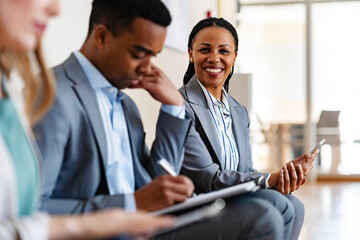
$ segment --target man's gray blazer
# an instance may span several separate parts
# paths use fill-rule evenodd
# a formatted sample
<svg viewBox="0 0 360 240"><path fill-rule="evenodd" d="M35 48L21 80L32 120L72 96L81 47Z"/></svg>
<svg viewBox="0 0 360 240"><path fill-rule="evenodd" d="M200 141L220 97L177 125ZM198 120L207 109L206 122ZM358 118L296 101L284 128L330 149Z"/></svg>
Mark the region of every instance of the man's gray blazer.
<svg viewBox="0 0 360 240"><path fill-rule="evenodd" d="M124 207L124 201L125 195L115 195L109 196L105 175L104 168L107 157L107 146L105 133L95 93L91 87L76 57L72 54L64 63L54 68L54 73L57 80L57 90L56 99L53 106L42 121L36 125L34 129L43 159L44 164L44 188L41 208L52 213L81 213L115 206ZM129 96L125 96L122 101L128 128L133 161L136 189L140 188L150 182L153 178L162 173L156 165L156 161L161 158L167 159L179 173L182 163L184 146L190 123L189 119L182 120L160 111L156 129L156 137L150 153L145 143L145 136L141 118L135 103Z"/></svg>
<svg viewBox="0 0 360 240"><path fill-rule="evenodd" d="M251 147L249 141L249 127L250 123L246 108L240 104L233 98L229 96L229 102L232 121L232 127L234 136L239 152L239 163L236 171L228 170L224 170L223 162L221 160L221 147L217 135L217 131L209 110L206 98L195 76L187 84L181 87L180 91L185 100L186 114L191 118L192 122L185 146L185 156L183 166L181 172L191 178L196 187L196 192L207 192L220 189L240 183L263 176L265 176L261 183L263 188L265 185L265 178L269 175L265 173L259 173L253 168L251 151Z"/></svg>

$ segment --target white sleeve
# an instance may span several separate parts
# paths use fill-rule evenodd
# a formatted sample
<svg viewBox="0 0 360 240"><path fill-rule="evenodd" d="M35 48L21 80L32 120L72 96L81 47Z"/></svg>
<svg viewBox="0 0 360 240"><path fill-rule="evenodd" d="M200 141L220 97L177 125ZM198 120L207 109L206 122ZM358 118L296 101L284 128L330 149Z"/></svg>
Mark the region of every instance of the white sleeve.
<svg viewBox="0 0 360 240"><path fill-rule="evenodd" d="M13 240L17 239L24 240L34 240L32 239L41 240L47 240L49 235L49 225L50 219L48 214L36 212L34 215L27 217L15 219L15 218L4 218L0 220L0 239L5 240Z"/></svg>
<svg viewBox="0 0 360 240"><path fill-rule="evenodd" d="M49 224L50 220L48 214L36 212L31 216L20 218L16 218L17 208L17 203L14 171L5 145L0 133L0 161L1 165L0 170L0 239L3 240L40 240L44 240L48 239L49 233Z"/></svg>

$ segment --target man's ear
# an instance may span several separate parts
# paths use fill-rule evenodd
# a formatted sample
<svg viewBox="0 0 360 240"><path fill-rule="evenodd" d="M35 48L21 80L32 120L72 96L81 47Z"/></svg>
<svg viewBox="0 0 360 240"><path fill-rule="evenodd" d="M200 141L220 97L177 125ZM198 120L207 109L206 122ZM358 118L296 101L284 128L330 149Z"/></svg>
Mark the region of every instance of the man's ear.
<svg viewBox="0 0 360 240"><path fill-rule="evenodd" d="M110 33L105 25L100 24L98 25L97 25L93 31L93 35L95 44L99 49L103 49L106 44L111 36L111 33Z"/></svg>

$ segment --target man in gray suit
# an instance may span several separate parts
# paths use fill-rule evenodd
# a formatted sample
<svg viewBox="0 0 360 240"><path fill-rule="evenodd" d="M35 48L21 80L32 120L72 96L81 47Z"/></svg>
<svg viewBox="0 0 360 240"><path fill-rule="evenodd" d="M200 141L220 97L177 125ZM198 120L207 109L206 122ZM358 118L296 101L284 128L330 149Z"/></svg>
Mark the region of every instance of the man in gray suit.
<svg viewBox="0 0 360 240"><path fill-rule="evenodd" d="M162 208L186 200L195 189L188 177L163 175L157 166L157 160L164 157L174 166L177 172L181 170L185 140L191 122L185 118L183 98L171 82L150 60L161 51L166 35L166 28L171 20L169 13L160 0L94 0L89 27L89 33L80 51L75 52L62 64L53 69L57 82L57 94L54 106L40 123L35 126L39 147L43 156L45 173L45 184L41 208L53 214L72 213L82 213L112 207L121 207L130 210L139 209L149 211ZM279 212L264 200L242 197L231 202L225 213L215 220L205 220L158 237L181 239L188 238L205 239L215 239L219 237L226 239L282 239L282 224L275 224L283 220ZM145 136L140 115L133 100L120 90L126 88L142 88L162 104L156 129L156 138L150 152L145 144Z"/></svg>
<svg viewBox="0 0 360 240"><path fill-rule="evenodd" d="M80 51L75 52L62 64L53 69L57 80L57 97L53 107L42 121L34 128L38 136L38 143L44 160L45 176L45 184L42 207L52 213L77 213L115 206L122 206L130 208L136 203L138 209L155 210L184 200L192 194L193 183L185 176L172 177L165 175L157 178L162 173L156 165L158 159L165 158L179 171L182 163L184 143L190 123L184 116L183 99L171 81L155 66L149 60L161 51L166 34L165 26L169 24L171 18L154 17L155 13L143 13L144 18L133 17L144 7L136 6L146 1L136 1L132 4L128 1L116 3L112 1L95 1L90 19L89 33ZM156 137L150 153L145 144L145 136L139 112L133 100L118 89L129 88L144 89L163 105L159 115L156 131ZM156 9L160 3L147 4ZM126 5L133 7L127 10L122 9ZM155 18L153 23L145 18ZM134 161L122 161L130 158Z"/></svg>

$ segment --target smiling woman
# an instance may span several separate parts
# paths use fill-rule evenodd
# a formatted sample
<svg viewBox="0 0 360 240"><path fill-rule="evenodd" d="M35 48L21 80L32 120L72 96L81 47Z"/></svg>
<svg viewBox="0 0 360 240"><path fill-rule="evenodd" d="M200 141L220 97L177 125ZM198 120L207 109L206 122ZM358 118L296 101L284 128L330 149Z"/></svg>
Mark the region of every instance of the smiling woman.
<svg viewBox="0 0 360 240"><path fill-rule="evenodd" d="M234 66L237 55L238 47L238 36L236 31L234 27L230 23L223 19L209 18L203 20L196 24L189 36L188 47L188 51L190 58L188 68L185 74L183 84L187 84L194 75L195 74L194 59L192 56L194 42L198 36L198 34L201 30L205 30L210 27L216 31L226 31L226 37L225 42L221 43L218 47L226 47L230 49L219 50L225 52L231 50L231 45L234 46L232 50L234 54L233 64ZM223 76L227 76L225 81L223 83L224 88L227 90L228 88L228 83L232 75L233 71L233 65L231 71L226 75ZM216 40L216 36L213 35L210 39L206 39L207 42L211 39ZM232 40L228 39L229 35L231 32ZM204 43L204 47L208 45L210 43ZM203 52L210 51L205 49L204 49ZM211 33L206 32L210 35Z"/></svg>
<svg viewBox="0 0 360 240"><path fill-rule="evenodd" d="M188 48L189 58L189 65L184 77L184 86L179 89L185 100L186 113L193 122L189 135L186 140L184 162L181 172L191 178L195 185L198 193L214 191L257 178L263 177L260 184L263 189L256 192L254 196L272 203L275 208L282 213L285 224L285 239L296 239L300 232L304 216L304 206L296 197L288 194L300 188L305 182L305 177L312 167L312 162L318 152L311 154L306 154L288 163L278 172L270 173L259 173L253 167L249 137L249 128L250 122L246 108L239 103L227 93L227 88L233 69L238 52L238 37L236 31L232 25L223 18L207 18L196 24L189 36ZM289 217L293 213L287 212L294 210L294 216ZM272 188L278 191L267 190L267 188ZM295 219L292 224L289 218Z"/></svg>
<svg viewBox="0 0 360 240"><path fill-rule="evenodd" d="M237 54L235 41L231 33L226 29L218 27L210 27L204 29L197 34L193 41L192 48L189 48L190 61L194 63L196 73L199 80L204 87L217 99L221 102L221 91L227 77L231 72L235 62Z"/></svg>

